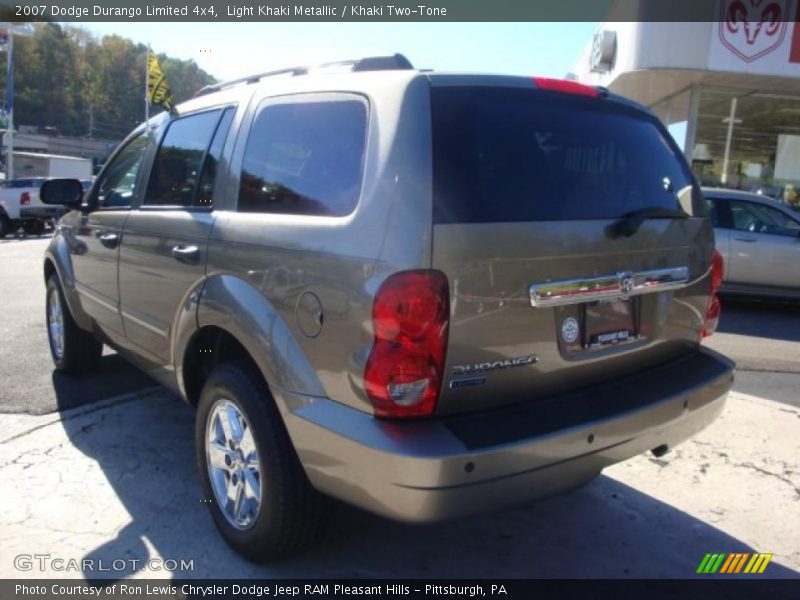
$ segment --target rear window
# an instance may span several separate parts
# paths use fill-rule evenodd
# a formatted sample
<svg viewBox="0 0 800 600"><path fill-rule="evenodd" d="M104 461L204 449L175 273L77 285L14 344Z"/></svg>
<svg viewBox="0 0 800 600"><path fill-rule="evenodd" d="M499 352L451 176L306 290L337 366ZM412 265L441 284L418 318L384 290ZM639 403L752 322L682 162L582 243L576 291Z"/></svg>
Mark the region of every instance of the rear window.
<svg viewBox="0 0 800 600"><path fill-rule="evenodd" d="M659 207L684 210L694 215L700 199L688 169L672 139L655 121L633 109L612 101L534 90L483 87L441 87L432 89L434 180L434 223L499 222L598 219L612 219L642 208Z"/></svg>

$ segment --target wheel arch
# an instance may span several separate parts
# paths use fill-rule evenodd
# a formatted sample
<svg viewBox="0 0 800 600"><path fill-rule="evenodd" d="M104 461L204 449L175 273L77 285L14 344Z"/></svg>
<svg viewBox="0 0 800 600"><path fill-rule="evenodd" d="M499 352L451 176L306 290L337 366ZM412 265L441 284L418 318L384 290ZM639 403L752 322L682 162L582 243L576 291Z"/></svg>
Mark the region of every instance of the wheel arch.
<svg viewBox="0 0 800 600"><path fill-rule="evenodd" d="M214 325L209 325L198 329L190 339L186 346L181 364L181 387L187 401L193 406L197 405L204 383L213 369L220 364L237 361L253 367L257 372L261 372L260 368L244 346L229 331Z"/></svg>
<svg viewBox="0 0 800 600"><path fill-rule="evenodd" d="M77 324L82 330L93 331L93 322L91 317L84 312L75 287L75 277L71 265L69 250L65 241L56 234L45 252L43 267L43 273L45 286L51 276L55 274L58 278L69 310Z"/></svg>
<svg viewBox="0 0 800 600"><path fill-rule="evenodd" d="M191 404L196 404L203 382L214 365L230 360L247 360L258 370L269 386L310 396L325 396L322 385L308 359L284 320L262 293L250 284L232 275L211 276L203 287L197 311L197 327L175 360L180 390Z"/></svg>

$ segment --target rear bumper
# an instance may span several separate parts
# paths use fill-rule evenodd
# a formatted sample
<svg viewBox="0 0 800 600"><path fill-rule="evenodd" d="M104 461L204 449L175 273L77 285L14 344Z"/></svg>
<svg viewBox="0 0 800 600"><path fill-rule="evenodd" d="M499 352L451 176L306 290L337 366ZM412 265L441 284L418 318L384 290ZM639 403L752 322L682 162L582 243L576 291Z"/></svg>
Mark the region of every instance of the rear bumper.
<svg viewBox="0 0 800 600"><path fill-rule="evenodd" d="M312 484L323 492L386 517L409 522L429 522L495 510L551 495L581 485L596 476L603 468L664 444L671 448L705 428L720 414L733 381L734 364L724 357L704 348L685 357L634 377L581 392L477 414L411 423L384 422L330 400L277 393L290 435Z"/></svg>

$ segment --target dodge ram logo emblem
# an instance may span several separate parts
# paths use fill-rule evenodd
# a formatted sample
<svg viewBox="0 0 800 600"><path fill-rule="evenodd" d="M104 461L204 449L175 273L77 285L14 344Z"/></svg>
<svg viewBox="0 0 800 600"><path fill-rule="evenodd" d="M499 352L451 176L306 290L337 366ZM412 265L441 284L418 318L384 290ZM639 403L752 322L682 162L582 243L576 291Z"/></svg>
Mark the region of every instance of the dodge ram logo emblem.
<svg viewBox="0 0 800 600"><path fill-rule="evenodd" d="M745 62L751 62L775 50L782 43L787 29L786 14L787 0L722 0L721 5L721 16L719 26L719 37L725 47Z"/></svg>

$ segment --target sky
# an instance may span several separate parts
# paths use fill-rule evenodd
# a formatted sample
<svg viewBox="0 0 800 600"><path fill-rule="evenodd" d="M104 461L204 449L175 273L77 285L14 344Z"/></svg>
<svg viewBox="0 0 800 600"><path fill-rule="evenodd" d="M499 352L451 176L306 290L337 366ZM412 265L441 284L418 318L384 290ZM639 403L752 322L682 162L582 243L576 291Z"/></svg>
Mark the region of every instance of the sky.
<svg viewBox="0 0 800 600"><path fill-rule="evenodd" d="M268 70L401 52L418 68L430 68L440 71L470 71L553 77L563 77L572 69L600 23L326 23L82 23L80 25L99 36L115 34L150 45L154 51L183 59L194 59L199 66L221 81Z"/></svg>

